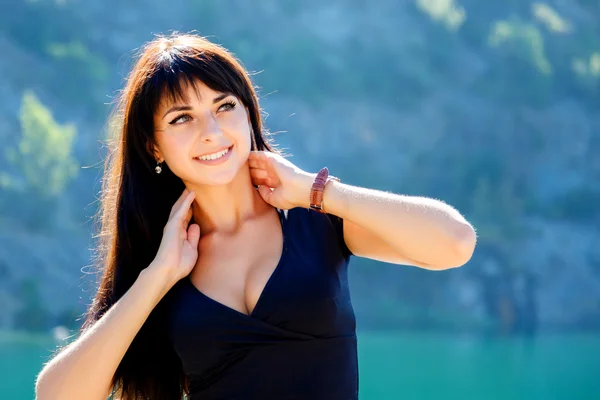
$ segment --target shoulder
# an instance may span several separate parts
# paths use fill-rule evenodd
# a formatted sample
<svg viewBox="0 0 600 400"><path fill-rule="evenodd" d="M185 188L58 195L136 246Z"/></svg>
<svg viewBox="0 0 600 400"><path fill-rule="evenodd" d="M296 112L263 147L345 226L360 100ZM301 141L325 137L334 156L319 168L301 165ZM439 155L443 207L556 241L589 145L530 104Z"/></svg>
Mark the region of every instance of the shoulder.
<svg viewBox="0 0 600 400"><path fill-rule="evenodd" d="M296 226L304 226L311 229L335 229L336 217L330 214L325 214L306 208L299 207L283 211L284 217L289 224Z"/></svg>
<svg viewBox="0 0 600 400"><path fill-rule="evenodd" d="M318 241L336 247L341 250L343 256L347 258L352 254L346 245L343 234L343 219L332 214L324 213L320 213L307 208L297 207L283 212L292 235L302 235L306 236L313 241Z"/></svg>

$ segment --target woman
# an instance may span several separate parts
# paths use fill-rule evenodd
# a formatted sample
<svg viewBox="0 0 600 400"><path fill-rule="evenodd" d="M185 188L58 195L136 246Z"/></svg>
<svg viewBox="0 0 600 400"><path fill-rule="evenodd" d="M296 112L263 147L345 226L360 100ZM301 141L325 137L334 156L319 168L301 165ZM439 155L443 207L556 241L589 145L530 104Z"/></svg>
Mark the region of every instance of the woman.
<svg viewBox="0 0 600 400"><path fill-rule="evenodd" d="M60 351L41 371L36 386L38 399L105 399L109 393L124 399L181 399L185 393L193 399L356 399L358 395L357 348L354 317L346 274L350 255L436 270L457 267L470 260L476 241L473 227L453 208L436 200L397 195L347 185L328 175L326 168L314 174L299 169L275 150L262 126L259 103L247 73L236 59L223 48L195 35L176 34L157 38L143 47L121 95L116 114L121 123L107 166L103 189L101 224L103 276L80 337Z"/></svg>

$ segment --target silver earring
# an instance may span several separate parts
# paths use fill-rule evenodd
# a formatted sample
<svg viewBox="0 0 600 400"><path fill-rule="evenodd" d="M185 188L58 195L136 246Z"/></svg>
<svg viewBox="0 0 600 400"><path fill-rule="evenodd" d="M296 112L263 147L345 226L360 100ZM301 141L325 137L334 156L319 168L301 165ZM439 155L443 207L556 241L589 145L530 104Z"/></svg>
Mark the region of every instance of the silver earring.
<svg viewBox="0 0 600 400"><path fill-rule="evenodd" d="M162 169L159 162L157 162L157 164L155 168L156 173L159 174L162 172Z"/></svg>

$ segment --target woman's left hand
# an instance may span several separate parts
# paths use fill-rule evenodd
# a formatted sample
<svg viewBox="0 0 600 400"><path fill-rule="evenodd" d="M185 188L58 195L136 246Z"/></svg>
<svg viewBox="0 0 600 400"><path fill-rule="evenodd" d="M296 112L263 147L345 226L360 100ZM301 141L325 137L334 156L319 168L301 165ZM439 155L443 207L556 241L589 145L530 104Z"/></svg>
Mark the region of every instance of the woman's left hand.
<svg viewBox="0 0 600 400"><path fill-rule="evenodd" d="M311 174L304 171L296 166L281 155L267 151L251 151L248 160L252 183L259 186L258 190L261 196L266 202L274 207L285 210L297 207L303 207L308 208L310 204L310 191L316 174Z"/></svg>

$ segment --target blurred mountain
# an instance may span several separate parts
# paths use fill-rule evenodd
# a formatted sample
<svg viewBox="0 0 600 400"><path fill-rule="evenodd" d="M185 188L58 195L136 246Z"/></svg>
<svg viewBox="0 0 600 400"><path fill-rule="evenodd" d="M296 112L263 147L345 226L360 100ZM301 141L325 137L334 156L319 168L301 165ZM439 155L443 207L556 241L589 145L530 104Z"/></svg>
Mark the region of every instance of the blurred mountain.
<svg viewBox="0 0 600 400"><path fill-rule="evenodd" d="M301 168L314 171L326 164L348 184L439 198L457 207L478 229L479 245L470 264L454 271L433 272L354 259L351 265L351 282L359 325L365 328L407 327L532 332L538 329L600 328L600 156L600 0L482 2L471 0L294 1L132 1L10 0L0 15L0 139L4 145L0 157L0 328L45 329L61 324L75 326L74 317L84 309L94 288L90 271L92 239L108 114L136 49L159 33L196 31L231 49L254 75L270 130L277 133L276 140Z"/></svg>

